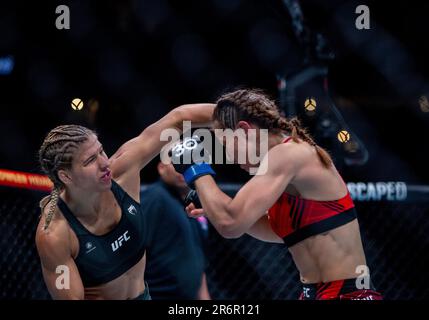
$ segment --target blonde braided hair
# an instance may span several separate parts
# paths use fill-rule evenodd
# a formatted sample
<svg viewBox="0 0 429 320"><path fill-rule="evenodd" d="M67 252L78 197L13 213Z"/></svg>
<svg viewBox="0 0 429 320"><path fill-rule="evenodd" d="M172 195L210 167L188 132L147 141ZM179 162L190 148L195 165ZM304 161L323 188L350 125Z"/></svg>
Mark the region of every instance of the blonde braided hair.
<svg viewBox="0 0 429 320"><path fill-rule="evenodd" d="M64 187L63 183L58 176L58 171L62 169L70 169L72 164L73 157L80 144L85 143L91 134L97 135L95 132L85 127L77 125L63 125L55 128L50 131L45 138L39 150L39 160L42 170L50 179L53 182L54 186L50 196L43 198L40 202L40 206L42 211L49 202L50 207L46 216L43 229L46 230L52 220L58 202L59 196Z"/></svg>

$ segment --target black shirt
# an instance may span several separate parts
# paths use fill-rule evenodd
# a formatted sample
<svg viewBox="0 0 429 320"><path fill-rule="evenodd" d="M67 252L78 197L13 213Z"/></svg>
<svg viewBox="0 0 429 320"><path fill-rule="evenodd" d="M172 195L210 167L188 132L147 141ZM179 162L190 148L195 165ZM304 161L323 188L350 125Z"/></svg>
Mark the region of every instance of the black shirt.
<svg viewBox="0 0 429 320"><path fill-rule="evenodd" d="M205 267L204 243L205 237L205 231L200 222L195 219L187 217L180 195L173 189L160 181L153 184L141 193L141 204L143 208L147 206L152 209L146 213L147 229L147 259L145 275L145 279L148 283L151 296L153 300L162 299L196 299Z"/></svg>

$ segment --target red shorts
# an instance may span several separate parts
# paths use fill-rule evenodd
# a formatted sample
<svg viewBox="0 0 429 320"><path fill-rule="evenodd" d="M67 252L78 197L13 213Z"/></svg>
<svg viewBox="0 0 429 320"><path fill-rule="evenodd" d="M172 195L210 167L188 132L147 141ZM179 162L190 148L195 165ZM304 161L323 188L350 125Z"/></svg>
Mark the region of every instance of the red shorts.
<svg viewBox="0 0 429 320"><path fill-rule="evenodd" d="M344 280L339 280L325 283L309 284L303 284L303 291L298 299L303 300L383 300L382 295L376 291L371 283L370 288L366 289L366 288L361 289L356 287L356 279L348 279Z"/></svg>

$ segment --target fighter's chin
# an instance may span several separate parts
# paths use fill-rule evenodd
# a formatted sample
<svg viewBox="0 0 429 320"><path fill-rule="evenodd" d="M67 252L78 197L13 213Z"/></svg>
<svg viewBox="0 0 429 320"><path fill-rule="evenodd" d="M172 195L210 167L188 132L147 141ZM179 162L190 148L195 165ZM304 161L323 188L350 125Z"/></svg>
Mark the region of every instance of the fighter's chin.
<svg viewBox="0 0 429 320"><path fill-rule="evenodd" d="M99 184L98 187L99 191L106 191L111 189L112 184L112 180L110 179L109 181L105 181Z"/></svg>

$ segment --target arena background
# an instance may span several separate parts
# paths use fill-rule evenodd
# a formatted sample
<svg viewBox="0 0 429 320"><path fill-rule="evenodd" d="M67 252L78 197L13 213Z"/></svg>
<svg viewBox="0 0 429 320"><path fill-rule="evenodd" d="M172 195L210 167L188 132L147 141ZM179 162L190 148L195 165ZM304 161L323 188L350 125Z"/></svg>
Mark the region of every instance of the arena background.
<svg viewBox="0 0 429 320"><path fill-rule="evenodd" d="M0 226L0 298L5 299L49 299L41 274L34 244L34 233L39 214L38 200L46 194L45 182L20 173L38 174L37 151L46 133L54 126L65 123L79 123L97 130L108 154L173 108L184 103L214 101L221 92L237 87L261 87L279 102L286 115L298 115L319 143L330 151L356 202L363 240L373 281L387 299L428 299L429 277L426 266L428 254L429 214L428 128L429 120L429 63L428 26L424 23L429 5L418 1L391 3L380 1L280 1L210 0L204 1L130 0L124 1L48 1L41 3L1 2L0 7ZM209 289L214 299L296 299L299 289L299 278L290 256L282 246L263 243L246 236L235 240L223 240L212 228L207 249L209 264L208 277ZM219 167L217 179L226 191L232 194L250 177L235 166ZM57 30L55 23L58 16L54 11L60 4L70 7L70 30ZM370 29L356 29L356 7L363 4L370 8ZM157 179L154 161L141 173L143 186ZM70 105L75 97L85 102L82 111L73 110ZM350 134L350 141L340 142L337 135L344 129ZM296 5L302 7L302 20Z"/></svg>

